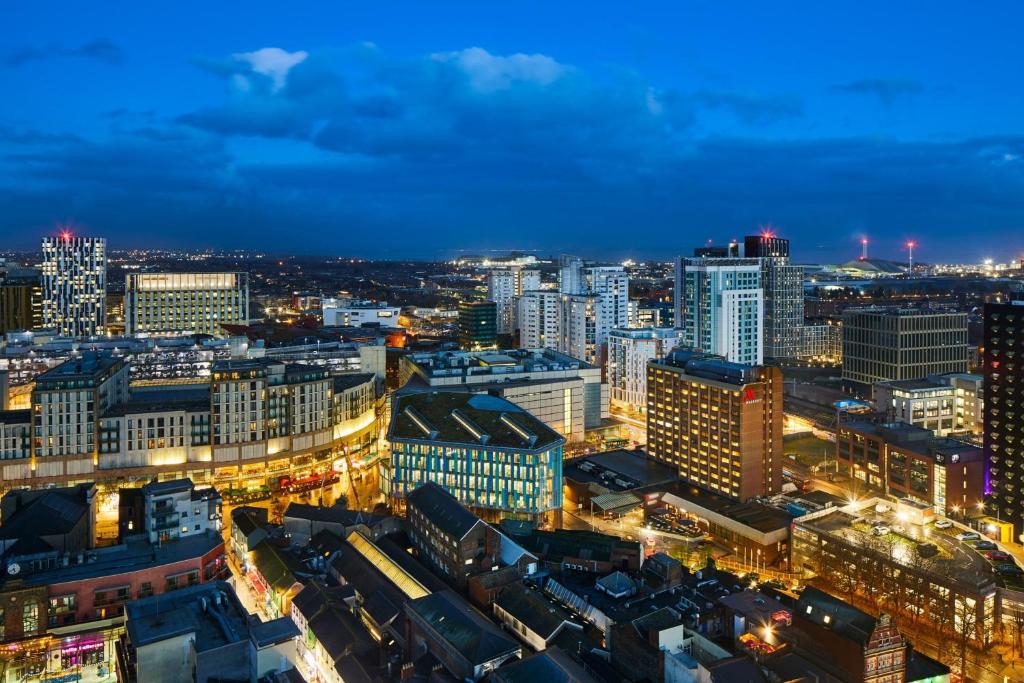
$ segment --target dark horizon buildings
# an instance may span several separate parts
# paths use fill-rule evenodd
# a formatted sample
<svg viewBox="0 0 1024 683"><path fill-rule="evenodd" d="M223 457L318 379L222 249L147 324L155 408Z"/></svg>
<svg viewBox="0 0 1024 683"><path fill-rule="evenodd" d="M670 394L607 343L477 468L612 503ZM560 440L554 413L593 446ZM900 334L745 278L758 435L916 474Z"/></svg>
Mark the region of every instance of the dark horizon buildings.
<svg viewBox="0 0 1024 683"><path fill-rule="evenodd" d="M493 348L497 347L497 323L498 313L496 301L464 301L459 304L458 316L459 330L459 343L461 348L468 351L474 351Z"/></svg>

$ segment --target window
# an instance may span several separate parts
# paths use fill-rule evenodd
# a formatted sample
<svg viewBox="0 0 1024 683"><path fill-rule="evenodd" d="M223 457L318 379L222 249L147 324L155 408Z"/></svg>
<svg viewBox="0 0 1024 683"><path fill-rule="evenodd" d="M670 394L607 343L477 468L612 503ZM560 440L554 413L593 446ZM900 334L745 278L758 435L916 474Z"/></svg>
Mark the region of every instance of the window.
<svg viewBox="0 0 1024 683"><path fill-rule="evenodd" d="M23 635L28 635L36 633L39 629L39 606L36 601L26 602L23 606L23 620L22 629Z"/></svg>

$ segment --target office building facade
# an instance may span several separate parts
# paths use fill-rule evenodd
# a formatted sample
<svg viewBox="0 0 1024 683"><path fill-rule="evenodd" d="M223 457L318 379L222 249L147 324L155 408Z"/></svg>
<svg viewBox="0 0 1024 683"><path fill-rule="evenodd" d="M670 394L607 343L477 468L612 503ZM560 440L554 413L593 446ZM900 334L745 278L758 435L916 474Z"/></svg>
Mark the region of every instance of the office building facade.
<svg viewBox="0 0 1024 683"><path fill-rule="evenodd" d="M497 520L504 517L540 521L559 521L562 504L562 450L565 439L536 418L509 401L493 396L451 391L429 391L397 395L393 400L391 419L387 435L392 451L389 479L384 485L397 508L403 506L406 497L422 484L433 481L485 520Z"/></svg>
<svg viewBox="0 0 1024 683"><path fill-rule="evenodd" d="M228 272L224 273L129 273L126 278L125 299L125 332L130 335L142 333L171 334L205 334L224 337L223 324L245 325L249 317L249 280L247 272Z"/></svg>
<svg viewBox="0 0 1024 683"><path fill-rule="evenodd" d="M497 344L498 312L498 305L493 301L462 301L459 305L458 315L459 329L459 342L462 349L469 351L496 348Z"/></svg>
<svg viewBox="0 0 1024 683"><path fill-rule="evenodd" d="M647 408L647 366L650 361L661 359L682 343L682 332L673 328L631 328L612 330L608 338L608 355L606 369L611 405L630 412L645 412Z"/></svg>
<svg viewBox="0 0 1024 683"><path fill-rule="evenodd" d="M104 334L106 327L107 263L106 239L100 238L77 237L64 234L58 237L47 237L42 239L42 283L43 287L42 320L44 327L53 328L60 336L79 337Z"/></svg>
<svg viewBox="0 0 1024 683"><path fill-rule="evenodd" d="M918 379L933 375L967 372L967 314L926 309L876 308L849 309L843 313L843 386L845 390L863 396L869 396L875 382Z"/></svg>
<svg viewBox="0 0 1024 683"><path fill-rule="evenodd" d="M937 436L946 436L958 430L957 420L956 391L951 385L936 378L919 379L876 383L873 388L873 400L878 411L885 414L887 421L904 423L929 430Z"/></svg>
<svg viewBox="0 0 1024 683"><path fill-rule="evenodd" d="M681 478L714 492L741 501L778 492L782 486L783 435L782 374L777 368L752 366L728 362L723 358L697 352L680 350L669 354L666 358L648 363L647 420L648 452L652 458L677 468Z"/></svg>
<svg viewBox="0 0 1024 683"><path fill-rule="evenodd" d="M685 344L705 352L723 356L731 362L758 365L763 362L764 296L760 262L756 259L717 259L678 258L675 264L675 314L677 327L683 330Z"/></svg>
<svg viewBox="0 0 1024 683"><path fill-rule="evenodd" d="M998 514L1000 519L1014 523L1014 539L1024 532L1024 420L1020 419L1018 409L1024 405L1024 375L1017 366L1024 355L1024 302L1013 302L1005 304L986 304L984 308L984 360L983 364L984 390L984 430L983 443L987 466L986 494L991 494L991 507L989 512Z"/></svg>
<svg viewBox="0 0 1024 683"><path fill-rule="evenodd" d="M335 327L360 327L366 325L378 325L383 328L396 328L400 326L399 320L401 312L401 307L390 306L385 302L357 301L345 298L325 298L322 302L322 317L324 326Z"/></svg>

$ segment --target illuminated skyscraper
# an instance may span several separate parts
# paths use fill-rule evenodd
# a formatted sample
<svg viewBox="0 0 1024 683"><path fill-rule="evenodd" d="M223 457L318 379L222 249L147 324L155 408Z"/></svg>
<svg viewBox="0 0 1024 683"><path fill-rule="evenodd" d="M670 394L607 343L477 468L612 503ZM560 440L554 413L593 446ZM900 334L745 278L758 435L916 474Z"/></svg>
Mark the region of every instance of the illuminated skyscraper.
<svg viewBox="0 0 1024 683"><path fill-rule="evenodd" d="M43 291L42 314L44 327L54 328L60 335L75 337L98 335L105 331L106 321L106 269L107 263L106 242L104 238L77 237L65 232L57 237L45 237L42 241L43 262L42 267Z"/></svg>
<svg viewBox="0 0 1024 683"><path fill-rule="evenodd" d="M765 357L780 359L797 358L801 349L801 330L804 320L803 285L803 267L790 265L788 240L780 238L769 232L744 238L744 257L760 260L762 285L764 291L763 352Z"/></svg>
<svg viewBox="0 0 1024 683"><path fill-rule="evenodd" d="M676 327L682 330L684 343L688 346L725 357L730 362L758 365L763 361L763 327L764 293L761 277L761 265L758 259L740 258L677 258L675 266L675 285Z"/></svg>

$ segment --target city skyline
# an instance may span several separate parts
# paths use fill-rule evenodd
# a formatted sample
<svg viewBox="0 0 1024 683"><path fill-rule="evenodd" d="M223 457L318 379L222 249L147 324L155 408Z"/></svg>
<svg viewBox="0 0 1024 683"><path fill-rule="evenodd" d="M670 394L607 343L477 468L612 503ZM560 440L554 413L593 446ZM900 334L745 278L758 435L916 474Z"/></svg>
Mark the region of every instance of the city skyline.
<svg viewBox="0 0 1024 683"><path fill-rule="evenodd" d="M31 249L39 237L67 224L121 247L231 248L354 255L369 258L445 258L459 251L522 249L596 256L670 259L710 240L720 244L770 224L793 243L793 260L840 262L857 257L866 235L872 256L906 261L909 240L919 261L978 261L1024 250L1019 122L1024 103L1011 93L1016 6L993 7L984 17L953 5L932 7L930 20L876 3L847 16L837 8L712 8L699 5L649 7L617 17L584 14L580 6L533 8L396 7L320 9L315 22L301 9L255 5L238 21L238 9L229 5L169 13L139 6L116 17L42 4L11 9L12 34L0 40L0 84L16 95L0 105L0 230L10 248Z"/></svg>

